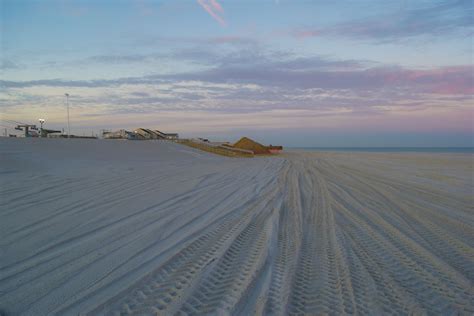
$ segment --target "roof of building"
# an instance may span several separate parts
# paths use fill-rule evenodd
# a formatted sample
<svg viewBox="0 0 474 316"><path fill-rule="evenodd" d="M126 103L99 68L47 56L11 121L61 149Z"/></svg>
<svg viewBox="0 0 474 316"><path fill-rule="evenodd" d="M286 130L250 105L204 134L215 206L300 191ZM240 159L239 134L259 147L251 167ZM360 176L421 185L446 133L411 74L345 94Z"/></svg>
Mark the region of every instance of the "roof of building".
<svg viewBox="0 0 474 316"><path fill-rule="evenodd" d="M148 134L150 138L155 139L159 138L163 138L163 136L159 134L159 133L150 129L144 128L138 128L134 131L137 133L137 132L143 134Z"/></svg>
<svg viewBox="0 0 474 316"><path fill-rule="evenodd" d="M154 130L155 133L159 135L159 136L164 138L166 135L166 133L164 133L158 130Z"/></svg>

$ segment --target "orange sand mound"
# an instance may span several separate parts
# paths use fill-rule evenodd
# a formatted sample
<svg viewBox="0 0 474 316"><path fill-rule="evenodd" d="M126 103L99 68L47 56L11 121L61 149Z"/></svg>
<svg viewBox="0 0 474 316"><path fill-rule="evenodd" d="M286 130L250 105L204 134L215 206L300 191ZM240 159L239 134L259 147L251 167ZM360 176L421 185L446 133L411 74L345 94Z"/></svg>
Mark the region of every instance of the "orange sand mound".
<svg viewBox="0 0 474 316"><path fill-rule="evenodd" d="M268 154L270 153L269 149L265 146L246 137L243 137L232 146L235 148L244 149L246 150L250 150L254 152L254 154Z"/></svg>

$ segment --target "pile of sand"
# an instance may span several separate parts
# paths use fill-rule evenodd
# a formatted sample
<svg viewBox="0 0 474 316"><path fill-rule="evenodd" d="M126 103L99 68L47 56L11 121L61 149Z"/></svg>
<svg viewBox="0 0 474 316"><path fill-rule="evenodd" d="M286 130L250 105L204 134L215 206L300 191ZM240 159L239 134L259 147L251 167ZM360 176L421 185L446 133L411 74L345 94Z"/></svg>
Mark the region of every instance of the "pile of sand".
<svg viewBox="0 0 474 316"><path fill-rule="evenodd" d="M246 137L243 137L232 146L235 148L243 149L248 150L250 150L254 152L254 154L269 154L270 152L267 147Z"/></svg>

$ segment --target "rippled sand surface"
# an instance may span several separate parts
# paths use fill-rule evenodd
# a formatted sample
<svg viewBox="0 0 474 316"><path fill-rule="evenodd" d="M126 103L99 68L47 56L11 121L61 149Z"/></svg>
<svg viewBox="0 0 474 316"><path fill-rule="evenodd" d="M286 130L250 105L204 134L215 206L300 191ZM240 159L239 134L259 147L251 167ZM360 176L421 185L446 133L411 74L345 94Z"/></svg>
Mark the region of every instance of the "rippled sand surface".
<svg viewBox="0 0 474 316"><path fill-rule="evenodd" d="M128 315L259 314L272 315L295 314L474 314L474 269L473 154L321 153L289 152L278 157L237 159L215 156L177 144L157 141L113 141L33 139L0 139L0 311L8 315L85 314Z"/></svg>

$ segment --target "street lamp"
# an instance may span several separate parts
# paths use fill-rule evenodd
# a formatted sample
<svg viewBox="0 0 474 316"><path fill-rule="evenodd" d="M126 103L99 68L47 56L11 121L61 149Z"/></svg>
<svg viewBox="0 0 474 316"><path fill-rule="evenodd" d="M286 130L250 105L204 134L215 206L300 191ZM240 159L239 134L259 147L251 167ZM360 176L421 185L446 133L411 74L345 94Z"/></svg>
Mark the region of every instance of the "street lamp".
<svg viewBox="0 0 474 316"><path fill-rule="evenodd" d="M41 125L40 132L40 137L43 137L43 125L45 121L45 119L39 119L40 127Z"/></svg>
<svg viewBox="0 0 474 316"><path fill-rule="evenodd" d="M69 94L67 93L65 93L66 98L67 112L67 116L68 132L68 138L70 138L70 128L69 111L69 104L68 100L69 98Z"/></svg>

